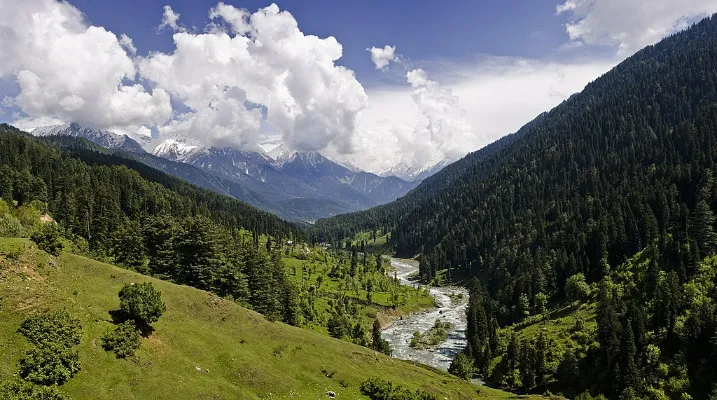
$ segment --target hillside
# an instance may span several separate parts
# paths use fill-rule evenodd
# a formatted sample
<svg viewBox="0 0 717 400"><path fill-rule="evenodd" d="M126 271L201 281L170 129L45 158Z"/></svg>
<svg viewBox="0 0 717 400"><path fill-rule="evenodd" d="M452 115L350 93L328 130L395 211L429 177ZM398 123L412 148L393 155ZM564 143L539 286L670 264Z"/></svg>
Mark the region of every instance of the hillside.
<svg viewBox="0 0 717 400"><path fill-rule="evenodd" d="M715 230L717 131L717 17L710 17L632 56L551 111L543 115L514 134L442 171L394 204L318 222L312 235L317 240L340 240L370 230L390 231L389 245L400 255L421 255L421 276L426 282L443 275L466 283L472 278L467 353L482 375L528 392L556 391L577 394L587 391L613 398L707 398L714 395L715 355L714 338L717 294L708 281L713 263L702 264L717 250ZM596 305L597 330L586 332L584 347L558 352L545 333L524 343L500 338L499 329L520 323L534 315L546 316L573 301ZM515 375L506 383L502 376L493 376L495 359L508 361L499 369ZM591 300L579 289L591 284ZM530 349L522 360L517 349ZM634 259L640 259L638 271L633 268Z"/></svg>
<svg viewBox="0 0 717 400"><path fill-rule="evenodd" d="M412 389L421 388L442 398L459 399L490 398L513 398L509 394L483 387L478 388L448 375L387 357L373 351L309 331L266 320L263 316L206 292L154 279L69 253L53 258L55 266L49 265L50 257L25 239L0 239L0 381L11 377L17 371L17 361L30 345L17 331L19 325L29 315L44 309L66 309L81 321L83 329L79 348L82 371L59 389L74 399L177 399L293 398L302 399L325 398L325 391L334 390L339 398L362 398L357 388L363 380L377 375ZM150 281L161 291L168 310L154 326L155 330L149 338L142 339L139 354L131 360L119 360L98 345L99 339L111 326L111 311L118 307L117 293L124 283Z"/></svg>

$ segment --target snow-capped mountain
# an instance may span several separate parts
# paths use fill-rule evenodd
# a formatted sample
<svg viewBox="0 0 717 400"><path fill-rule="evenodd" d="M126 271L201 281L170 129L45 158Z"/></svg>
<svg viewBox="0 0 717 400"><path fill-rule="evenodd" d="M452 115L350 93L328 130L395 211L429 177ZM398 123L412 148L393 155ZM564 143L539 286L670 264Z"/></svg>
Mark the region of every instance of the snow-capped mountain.
<svg viewBox="0 0 717 400"><path fill-rule="evenodd" d="M152 152L153 155L175 161L183 162L188 158L204 150L203 146L188 144L175 139L166 139L155 147Z"/></svg>
<svg viewBox="0 0 717 400"><path fill-rule="evenodd" d="M142 142L144 146L129 136L81 126L77 124L60 125L36 128L32 133L37 136L64 135L86 139L106 148L137 153L132 158L205 188L229 195L287 218L309 221L342 213L357 211L395 200L417 186L418 182L411 182L392 176L381 176L345 166L331 160L317 152L296 152L284 145L276 143L267 151L257 152L226 148L207 147L191 139L175 137L166 139L158 143L147 136ZM144 149L151 150L149 155Z"/></svg>
<svg viewBox="0 0 717 400"><path fill-rule="evenodd" d="M31 134L35 136L67 136L83 138L103 147L114 150L121 150L141 153L145 151L141 145L135 140L125 135L117 134L109 131L85 127L75 123L59 125L38 127L31 131Z"/></svg>
<svg viewBox="0 0 717 400"><path fill-rule="evenodd" d="M451 163L447 159L439 162L416 168L417 167L411 167L403 163L397 165L385 170L378 174L379 175L384 177L393 176L401 178L410 181L421 181L435 174Z"/></svg>

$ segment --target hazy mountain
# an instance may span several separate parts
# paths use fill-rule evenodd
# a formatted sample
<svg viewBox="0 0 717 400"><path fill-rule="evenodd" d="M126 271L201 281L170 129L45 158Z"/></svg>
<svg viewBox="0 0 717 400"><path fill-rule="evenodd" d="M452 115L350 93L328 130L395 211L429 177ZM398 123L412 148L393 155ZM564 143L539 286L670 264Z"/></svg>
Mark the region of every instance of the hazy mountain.
<svg viewBox="0 0 717 400"><path fill-rule="evenodd" d="M133 152L144 153L145 151L138 141L125 135L117 134L109 131L85 127L75 123L59 125L38 127L32 130L31 134L38 137L47 136L68 136L82 138L86 139L103 147L114 150L118 149Z"/></svg>

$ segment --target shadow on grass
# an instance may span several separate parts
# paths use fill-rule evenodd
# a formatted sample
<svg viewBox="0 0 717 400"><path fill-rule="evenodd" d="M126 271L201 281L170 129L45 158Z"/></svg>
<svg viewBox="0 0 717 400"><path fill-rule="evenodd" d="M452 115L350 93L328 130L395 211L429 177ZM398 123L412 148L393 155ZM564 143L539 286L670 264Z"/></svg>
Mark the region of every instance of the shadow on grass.
<svg viewBox="0 0 717 400"><path fill-rule="evenodd" d="M111 316L110 317L113 324L118 325L129 320L133 320L129 316L120 309L111 310L107 313ZM150 325L142 321L134 320L135 325L139 331L142 337L147 338L153 333L155 329Z"/></svg>

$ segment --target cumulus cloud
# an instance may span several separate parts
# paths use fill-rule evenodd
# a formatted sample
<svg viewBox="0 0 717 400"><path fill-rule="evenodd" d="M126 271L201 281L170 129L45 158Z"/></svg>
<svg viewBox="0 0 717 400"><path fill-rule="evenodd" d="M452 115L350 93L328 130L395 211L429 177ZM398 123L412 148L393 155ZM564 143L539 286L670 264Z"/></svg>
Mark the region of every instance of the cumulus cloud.
<svg viewBox="0 0 717 400"><path fill-rule="evenodd" d="M390 62L398 60L395 53L396 46L387 45L382 48L372 47L366 50L370 52L371 58L377 70L383 70L388 66Z"/></svg>
<svg viewBox="0 0 717 400"><path fill-rule="evenodd" d="M590 45L599 45L616 46L620 55L629 55L647 45L652 44L673 32L686 28L691 21L717 12L717 1L711 0L654 0L650 1L634 0L568 0L556 6L556 13L570 16L570 21L566 26L566 30L572 42Z"/></svg>
<svg viewBox="0 0 717 400"><path fill-rule="evenodd" d="M163 17L161 23L157 29L162 30L168 28L176 32L179 31L183 31L187 30L178 23L181 14L174 12L171 6L165 4L164 9Z"/></svg>
<svg viewBox="0 0 717 400"><path fill-rule="evenodd" d="M615 65L616 61L573 63L558 63L512 58L485 57L480 59L456 63L428 63L425 70L411 70L407 77L410 87L379 87L368 90L370 104L359 119L356 140L357 151L352 155L328 154L341 162L354 165L366 170L379 173L399 165L411 168L419 168L446 158L455 159L480 148L519 128L543 112L549 110Z"/></svg>
<svg viewBox="0 0 717 400"><path fill-rule="evenodd" d="M316 151L331 145L343 152L351 152L358 113L367 106L367 96L351 70L335 64L342 55L342 46L332 37L322 38L302 33L294 17L274 4L253 13L221 3L208 12L213 23L204 33L176 32L173 37L175 46L173 53L154 53L138 62L141 76L166 90L190 109L159 129L164 136L192 136L205 145L230 145L255 148L263 122L282 133L283 139L291 148L301 151Z"/></svg>
<svg viewBox="0 0 717 400"><path fill-rule="evenodd" d="M85 25L81 11L67 3L50 0L28 0L20 2L9 0L0 0L0 29L4 38L0 43L0 78L16 79L20 92L12 101L25 114L19 117L18 125L28 126L58 121L70 121L100 128L115 126L134 126L163 124L172 115L169 95L162 89L148 91L140 84L132 84L136 75L135 65L124 48L132 48L129 38L119 39L112 33L100 27Z"/></svg>

